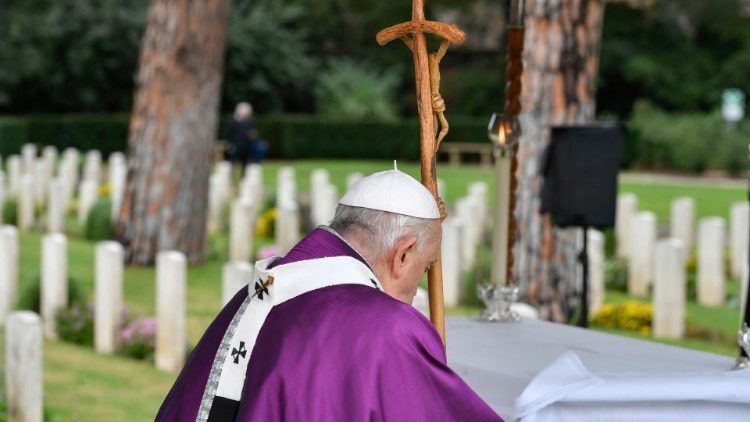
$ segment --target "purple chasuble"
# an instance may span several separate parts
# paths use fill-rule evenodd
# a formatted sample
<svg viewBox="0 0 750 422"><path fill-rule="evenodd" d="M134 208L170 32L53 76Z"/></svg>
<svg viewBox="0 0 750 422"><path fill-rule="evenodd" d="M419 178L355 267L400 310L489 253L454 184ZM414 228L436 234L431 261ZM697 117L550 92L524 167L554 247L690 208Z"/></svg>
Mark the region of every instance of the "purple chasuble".
<svg viewBox="0 0 750 422"><path fill-rule="evenodd" d="M212 412L208 420L270 421L501 421L500 417L446 365L446 357L440 337L429 321L413 307L390 297L376 288L359 284L346 284L320 288L302 294L273 307L261 327L251 353L240 400L223 413ZM202 397L210 376L211 368L225 332L248 295L248 289L242 289L221 312L205 333L159 410L156 421L196 421ZM278 267L295 262L335 256L350 256L366 264L365 260L345 242L326 228L317 228L282 258L272 264Z"/></svg>

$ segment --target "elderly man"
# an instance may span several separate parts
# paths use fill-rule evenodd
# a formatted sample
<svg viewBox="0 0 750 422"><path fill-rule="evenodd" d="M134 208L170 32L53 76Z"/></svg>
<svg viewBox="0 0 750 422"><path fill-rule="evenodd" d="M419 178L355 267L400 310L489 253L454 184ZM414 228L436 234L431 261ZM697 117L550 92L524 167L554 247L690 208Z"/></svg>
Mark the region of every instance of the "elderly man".
<svg viewBox="0 0 750 422"><path fill-rule="evenodd" d="M256 262L253 279L228 303L205 333L160 409L156 419L160 421L384 421L496 421L501 419L448 367L440 337L427 319L410 305L421 277L435 260L440 246L440 213L432 194L414 179L398 170L378 172L357 182L341 200L329 227L319 226L296 245L286 256Z"/></svg>

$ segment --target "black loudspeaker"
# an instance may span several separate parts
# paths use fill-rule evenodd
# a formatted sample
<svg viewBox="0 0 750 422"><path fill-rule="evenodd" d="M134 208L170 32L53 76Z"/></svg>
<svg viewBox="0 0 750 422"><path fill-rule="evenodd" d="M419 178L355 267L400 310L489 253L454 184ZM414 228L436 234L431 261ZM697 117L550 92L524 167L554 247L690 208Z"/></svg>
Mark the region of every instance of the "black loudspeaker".
<svg viewBox="0 0 750 422"><path fill-rule="evenodd" d="M559 227L591 227L602 229L614 227L617 195L617 177L621 155L622 129L617 125L602 125L552 127L551 140L544 156L541 169L544 180L541 197L541 213L550 213L554 224Z"/></svg>

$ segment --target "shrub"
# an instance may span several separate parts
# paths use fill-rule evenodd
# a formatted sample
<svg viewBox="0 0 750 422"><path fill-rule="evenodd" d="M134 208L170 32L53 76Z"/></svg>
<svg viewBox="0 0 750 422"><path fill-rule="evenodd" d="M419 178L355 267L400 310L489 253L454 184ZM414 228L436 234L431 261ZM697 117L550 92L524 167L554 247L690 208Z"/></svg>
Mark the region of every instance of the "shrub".
<svg viewBox="0 0 750 422"><path fill-rule="evenodd" d="M40 292L40 274L34 274L27 279L21 288L16 308L20 310L28 310L40 313L41 290ZM68 302L70 306L77 304L84 305L88 302L84 291L77 279L68 277Z"/></svg>
<svg viewBox="0 0 750 422"><path fill-rule="evenodd" d="M80 303L76 303L69 307L59 310L56 316L57 330L57 334L60 339L64 341L80 345L89 346L93 346L94 340L94 312L92 307L88 307Z"/></svg>
<svg viewBox="0 0 750 422"><path fill-rule="evenodd" d="M157 326L157 322L155 318L151 317L141 317L131 322L121 331L120 338L120 354L140 360L152 360L154 355Z"/></svg>
<svg viewBox="0 0 750 422"><path fill-rule="evenodd" d="M699 173L708 170L723 170L735 175L746 168L746 143L750 133L750 125L741 124L735 128L728 127L718 112L707 114L691 113L669 114L645 102L641 102L636 104L628 124L631 133L625 139L636 143L635 147L626 144L626 155L633 154L632 162L636 167L647 168L680 170Z"/></svg>
<svg viewBox="0 0 750 422"><path fill-rule="evenodd" d="M628 301L614 304L604 304L598 312L591 318L591 325L597 327L609 329L618 329L638 332L645 335L649 335L651 331L653 309L651 304L632 301Z"/></svg>
<svg viewBox="0 0 750 422"><path fill-rule="evenodd" d="M18 204L15 200L11 199L6 201L3 205L2 210L2 220L4 224L17 225L18 208Z"/></svg>
<svg viewBox="0 0 750 422"><path fill-rule="evenodd" d="M397 106L395 100L396 91L400 81L400 73L396 67L380 73L370 65L345 59L334 59L319 76L318 83L314 90L317 108L322 114L341 118L393 120L396 116Z"/></svg>
<svg viewBox="0 0 750 422"><path fill-rule="evenodd" d="M99 199L92 207L89 212L85 223L84 234L85 239L92 241L97 241L106 240L114 238L114 229L111 217L111 201L108 199Z"/></svg>
<svg viewBox="0 0 750 422"><path fill-rule="evenodd" d="M629 274L626 260L612 259L614 260L607 260L605 266L605 284L607 289L622 292L627 292L628 288L628 278Z"/></svg>

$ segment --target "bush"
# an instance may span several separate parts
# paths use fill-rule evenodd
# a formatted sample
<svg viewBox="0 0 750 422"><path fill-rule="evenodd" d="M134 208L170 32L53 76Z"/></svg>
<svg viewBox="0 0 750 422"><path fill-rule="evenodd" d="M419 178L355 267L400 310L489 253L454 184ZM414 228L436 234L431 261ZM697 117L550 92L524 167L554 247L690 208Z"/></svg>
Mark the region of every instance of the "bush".
<svg viewBox="0 0 750 422"><path fill-rule="evenodd" d="M3 204L2 211L2 223L10 225L17 225L18 203L14 200L8 200Z"/></svg>
<svg viewBox="0 0 750 422"><path fill-rule="evenodd" d="M615 260L607 260L605 264L605 284L607 289L610 290L622 292L627 292L628 288L628 278L629 274L626 260L613 259Z"/></svg>
<svg viewBox="0 0 750 422"><path fill-rule="evenodd" d="M591 325L597 327L609 329L619 329L638 332L642 334L647 335L651 333L651 329L653 309L651 304L631 301L612 304L604 304L598 312L591 318Z"/></svg>
<svg viewBox="0 0 750 422"><path fill-rule="evenodd" d="M120 354L140 360L152 360L154 355L157 326L156 318L150 317L141 317L131 322L121 331L120 338Z"/></svg>
<svg viewBox="0 0 750 422"><path fill-rule="evenodd" d="M59 310L56 316L56 328L58 337L64 341L80 345L92 347L94 343L94 316L92 307L88 307L80 303L76 303L69 307Z"/></svg>
<svg viewBox="0 0 750 422"><path fill-rule="evenodd" d="M324 115L342 118L392 120L396 117L397 108L395 97L400 80L400 73L396 67L380 73L371 65L345 59L332 59L328 66L319 76L318 84L314 89L317 108Z"/></svg>
<svg viewBox="0 0 750 422"><path fill-rule="evenodd" d="M722 119L720 113L703 114L693 113L669 114L645 102L641 102L636 104L628 125L631 132L625 141L636 145L625 145L625 153L633 155L625 160L632 160L632 165L641 168L679 170L698 173L708 170L720 170L736 175L746 168L747 158L747 140L750 136L750 124L741 124L735 128L730 128Z"/></svg>
<svg viewBox="0 0 750 422"><path fill-rule="evenodd" d="M35 274L28 278L21 288L18 301L16 307L19 310L29 310L40 314L41 291L40 290L40 274ZM77 279L68 277L68 302L69 306L73 306L77 304L85 306L87 299L84 291Z"/></svg>
<svg viewBox="0 0 750 422"><path fill-rule="evenodd" d="M84 234L85 239L92 241L98 241L112 239L114 238L114 229L111 217L111 201L108 199L99 199L92 207L89 212L85 223Z"/></svg>

